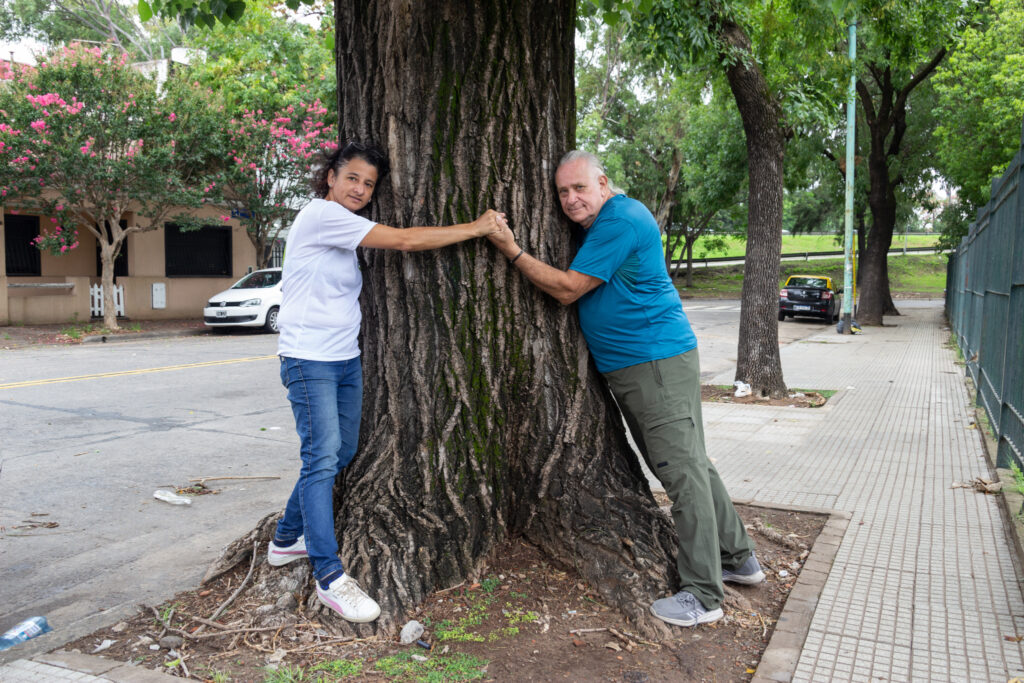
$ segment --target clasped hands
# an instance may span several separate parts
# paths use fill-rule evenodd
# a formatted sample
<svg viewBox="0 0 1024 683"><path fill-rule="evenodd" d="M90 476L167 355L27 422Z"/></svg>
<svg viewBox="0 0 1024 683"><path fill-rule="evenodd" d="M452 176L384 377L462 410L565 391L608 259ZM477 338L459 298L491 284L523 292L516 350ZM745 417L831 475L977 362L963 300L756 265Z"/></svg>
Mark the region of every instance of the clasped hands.
<svg viewBox="0 0 1024 683"><path fill-rule="evenodd" d="M507 258L512 258L519 252L519 248L515 241L515 237L508 224L505 214L489 209L473 222L478 236L486 236Z"/></svg>

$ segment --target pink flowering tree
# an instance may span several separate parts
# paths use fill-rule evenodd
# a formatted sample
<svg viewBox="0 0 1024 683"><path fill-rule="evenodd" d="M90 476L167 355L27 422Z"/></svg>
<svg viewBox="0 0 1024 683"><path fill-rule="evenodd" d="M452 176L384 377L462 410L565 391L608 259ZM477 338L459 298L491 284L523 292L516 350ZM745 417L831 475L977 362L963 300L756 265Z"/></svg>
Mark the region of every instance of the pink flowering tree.
<svg viewBox="0 0 1024 683"><path fill-rule="evenodd" d="M169 82L159 94L156 84L129 66L126 55L75 44L50 53L36 68L15 68L0 91L0 200L17 210L53 217L35 243L40 249L60 255L78 247L81 230L89 232L99 241L104 295L104 326L117 329L113 299L114 262L130 233L154 229L170 218L186 225L198 225L192 211L201 205L202 191L217 163L206 141L218 138L221 114L212 96L186 83Z"/></svg>
<svg viewBox="0 0 1024 683"><path fill-rule="evenodd" d="M257 254L258 268L266 267L274 242L309 197L310 167L318 150L336 145L334 130L324 123L325 107L318 101L297 105L290 105L280 112L247 111L229 121L224 139L224 165L216 179L203 188L209 200L229 205L244 226Z"/></svg>

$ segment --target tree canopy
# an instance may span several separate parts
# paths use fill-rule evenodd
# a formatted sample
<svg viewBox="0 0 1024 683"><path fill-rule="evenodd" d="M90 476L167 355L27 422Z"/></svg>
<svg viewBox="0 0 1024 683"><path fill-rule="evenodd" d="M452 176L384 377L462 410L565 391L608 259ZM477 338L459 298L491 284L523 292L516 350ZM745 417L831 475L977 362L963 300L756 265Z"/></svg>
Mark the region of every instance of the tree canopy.
<svg viewBox="0 0 1024 683"><path fill-rule="evenodd" d="M942 176L958 194L959 206L952 207L944 222L950 227L943 239L952 247L966 231L966 222L989 198L992 180L1001 175L1019 147L1024 109L1024 6L1012 0L993 0L972 23L965 28L946 64L936 73L934 86L938 96L934 109L936 124L934 131L935 163Z"/></svg>
<svg viewBox="0 0 1024 683"><path fill-rule="evenodd" d="M164 20L141 23L135 4L122 0L6 0L0 6L0 37L12 41L28 37L51 47L67 45L73 42L110 43L127 52L135 59L151 60L169 55L170 49L180 43L182 31L175 22Z"/></svg>
<svg viewBox="0 0 1024 683"><path fill-rule="evenodd" d="M694 241L712 227L729 227L730 233L745 229L745 218L741 214L746 168L746 158L741 123L723 78L698 70L676 75L621 40L625 26L605 27L592 20L583 22L587 28L587 47L577 53L577 146L599 152L611 177L631 196L645 203L655 216L666 240L666 264L673 273L672 258L681 247L689 255Z"/></svg>
<svg viewBox="0 0 1024 683"><path fill-rule="evenodd" d="M318 100L325 106L324 121L337 122L336 95L336 77L332 47L333 39L333 22L321 17L321 24L314 26L294 20L281 10L281 4L275 0L250 0L246 12L235 21L216 25L210 30L194 29L188 32L184 42L185 46L205 51L205 59L194 61L190 68L191 77L221 94L229 108L238 112L261 110L279 112L290 106L297 106Z"/></svg>
<svg viewBox="0 0 1024 683"><path fill-rule="evenodd" d="M223 113L211 92L199 90L187 82L171 81L164 97L158 93L157 84L127 65L127 53L74 44L49 53L36 68L18 67L0 94L0 196L20 209L52 217L53 225L41 235L40 246L59 254L78 246L77 229L92 232L101 247L105 296L112 296L113 262L127 233L157 228L167 218L190 222L189 208L201 206L203 181L211 166L207 141L216 138ZM107 326L117 329L112 299L106 302ZM129 212L134 218L123 228L119 222Z"/></svg>

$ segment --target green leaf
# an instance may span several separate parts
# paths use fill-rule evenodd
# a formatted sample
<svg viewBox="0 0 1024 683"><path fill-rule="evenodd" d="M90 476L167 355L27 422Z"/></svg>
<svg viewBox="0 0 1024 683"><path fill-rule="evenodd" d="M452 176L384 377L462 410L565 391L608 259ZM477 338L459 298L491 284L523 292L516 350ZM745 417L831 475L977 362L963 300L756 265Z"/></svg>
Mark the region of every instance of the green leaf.
<svg viewBox="0 0 1024 683"><path fill-rule="evenodd" d="M300 5L300 0L286 0L286 6L290 9L294 11L298 9Z"/></svg>
<svg viewBox="0 0 1024 683"><path fill-rule="evenodd" d="M237 21L240 20L244 13L246 8L246 3L240 0L236 0L235 2L230 2L227 7L225 15L233 21Z"/></svg>
<svg viewBox="0 0 1024 683"><path fill-rule="evenodd" d="M153 14L152 8L146 0L139 0L137 8L141 21L145 22L148 21L152 18Z"/></svg>

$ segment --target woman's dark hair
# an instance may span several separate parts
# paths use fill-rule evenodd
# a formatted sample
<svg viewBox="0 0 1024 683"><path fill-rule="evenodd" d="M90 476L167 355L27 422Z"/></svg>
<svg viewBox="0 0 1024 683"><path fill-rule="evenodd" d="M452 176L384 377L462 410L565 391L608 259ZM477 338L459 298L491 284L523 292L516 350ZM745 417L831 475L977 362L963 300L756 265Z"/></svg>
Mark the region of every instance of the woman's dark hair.
<svg viewBox="0 0 1024 683"><path fill-rule="evenodd" d="M386 176L390 168L385 152L378 145L371 143L363 143L354 141L329 151L321 150L311 181L311 187L316 197L324 198L329 191L328 180L328 174L331 169L337 175L345 164L353 158L359 158L376 168L378 173L378 182Z"/></svg>

